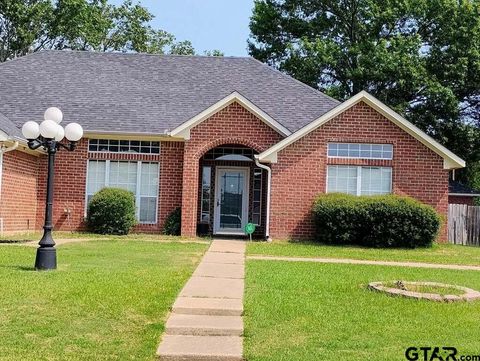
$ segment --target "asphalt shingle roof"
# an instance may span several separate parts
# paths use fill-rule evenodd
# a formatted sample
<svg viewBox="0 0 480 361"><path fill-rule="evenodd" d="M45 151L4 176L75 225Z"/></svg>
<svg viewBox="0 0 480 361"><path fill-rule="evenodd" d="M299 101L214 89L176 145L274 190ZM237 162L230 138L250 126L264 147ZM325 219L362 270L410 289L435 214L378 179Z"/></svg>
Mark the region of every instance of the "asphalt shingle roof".
<svg viewBox="0 0 480 361"><path fill-rule="evenodd" d="M450 180L449 183L449 193L454 194L469 194L476 195L480 194L480 190L476 190L469 187L457 181Z"/></svg>
<svg viewBox="0 0 480 361"><path fill-rule="evenodd" d="M0 131L6 133L8 137L23 137L19 128L10 120L7 117L0 113Z"/></svg>
<svg viewBox="0 0 480 361"><path fill-rule="evenodd" d="M44 110L50 106L58 106L64 113L66 122L78 121L87 131L108 131L162 134L173 129L235 91L240 93L289 130L294 132L336 106L339 102L251 58L182 56L169 56L140 54L99 53L64 51L43 51L0 64L0 112L20 127L26 120L41 120Z"/></svg>

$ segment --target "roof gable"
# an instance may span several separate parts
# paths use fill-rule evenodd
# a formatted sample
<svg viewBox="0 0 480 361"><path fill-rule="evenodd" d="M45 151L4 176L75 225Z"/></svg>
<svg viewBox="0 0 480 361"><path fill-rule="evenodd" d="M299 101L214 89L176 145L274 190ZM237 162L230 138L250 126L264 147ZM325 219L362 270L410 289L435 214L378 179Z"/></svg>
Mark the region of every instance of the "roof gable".
<svg viewBox="0 0 480 361"><path fill-rule="evenodd" d="M353 106L362 101L377 111L413 137L439 155L444 159L444 169L452 169L465 167L465 161L460 158L397 113L367 92L362 91L323 115L257 156L261 162L269 162L273 163L277 162L277 155L280 151L326 123Z"/></svg>
<svg viewBox="0 0 480 361"><path fill-rule="evenodd" d="M179 137L185 139L190 139L190 130L204 121L214 114L231 104L237 102L269 126L284 136L288 136L292 134L290 131L245 97L238 92L234 92L212 105L203 111L179 126L171 131L169 135L173 137Z"/></svg>

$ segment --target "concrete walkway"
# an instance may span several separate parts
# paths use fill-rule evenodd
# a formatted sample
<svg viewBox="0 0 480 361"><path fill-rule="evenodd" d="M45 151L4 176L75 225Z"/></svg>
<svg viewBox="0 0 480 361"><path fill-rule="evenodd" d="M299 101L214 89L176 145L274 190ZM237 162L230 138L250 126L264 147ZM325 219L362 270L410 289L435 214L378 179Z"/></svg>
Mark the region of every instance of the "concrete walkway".
<svg viewBox="0 0 480 361"><path fill-rule="evenodd" d="M166 323L166 330L156 354L161 361L180 361L195 360L208 361L212 360L235 361L243 361L243 319L244 267L246 243L242 241L222 240L214 240L194 273L182 290L172 308L172 312Z"/></svg>
<svg viewBox="0 0 480 361"><path fill-rule="evenodd" d="M414 262L381 261L367 260L346 259L338 258L340 259L330 258L315 258L293 257L271 256L257 256L253 255L246 258L256 260L282 261L301 262L331 263L336 264L349 264L390 266L407 267L427 268L436 269L463 270L480 271L480 266L463 265L441 264L430 263Z"/></svg>

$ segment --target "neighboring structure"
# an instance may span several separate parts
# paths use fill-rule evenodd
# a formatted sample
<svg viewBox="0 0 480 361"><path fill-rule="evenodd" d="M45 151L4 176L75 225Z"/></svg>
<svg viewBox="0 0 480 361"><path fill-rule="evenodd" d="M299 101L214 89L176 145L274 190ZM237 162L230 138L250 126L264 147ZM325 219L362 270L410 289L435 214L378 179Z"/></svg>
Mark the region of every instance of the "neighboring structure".
<svg viewBox="0 0 480 361"><path fill-rule="evenodd" d="M471 206L475 205L475 200L480 197L480 191L471 188L457 181L450 180L449 185L449 195L448 200L449 204L462 204L471 205Z"/></svg>
<svg viewBox="0 0 480 361"><path fill-rule="evenodd" d="M4 231L24 231L38 228L42 225L46 158L43 153L28 151L16 128L28 120L41 120L43 109L57 105L64 113L66 123L74 121L84 126L86 139L80 141L77 152L57 154L54 216L56 230L83 230L87 203L92 195L106 185L130 189L136 195L138 231L160 232L167 215L178 207L182 207L182 235L193 236L198 230L216 234L242 234L246 222L257 223L257 236L279 238L310 238L313 230L310 209L316 194L327 192L346 192L356 194L407 194L435 207L443 215L447 215L449 170L464 167L463 161L368 93L363 92L341 103L251 58L168 56L153 55L47 51L30 55L0 65L0 113L5 115L0 127L8 139L2 143L7 147L19 142L18 148L3 155L3 182L1 190L0 213Z"/></svg>

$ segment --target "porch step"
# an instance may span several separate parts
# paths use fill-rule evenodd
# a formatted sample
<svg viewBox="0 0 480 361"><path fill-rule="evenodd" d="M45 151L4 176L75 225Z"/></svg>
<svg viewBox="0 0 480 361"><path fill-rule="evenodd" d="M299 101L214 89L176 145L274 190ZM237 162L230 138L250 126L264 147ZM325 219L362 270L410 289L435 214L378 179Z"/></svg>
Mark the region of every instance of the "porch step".
<svg viewBox="0 0 480 361"><path fill-rule="evenodd" d="M196 297L178 297L172 308L172 312L179 314L202 315L231 316L241 316L243 313L243 305L241 300L237 299L202 298Z"/></svg>
<svg viewBox="0 0 480 361"><path fill-rule="evenodd" d="M166 324L166 335L182 335L205 336L241 336L243 333L243 322L241 316L223 316L201 315L193 315L172 313L169 318Z"/></svg>
<svg viewBox="0 0 480 361"><path fill-rule="evenodd" d="M157 351L157 356L160 361L242 361L242 338L237 336L194 336L172 335L165 335Z"/></svg>

